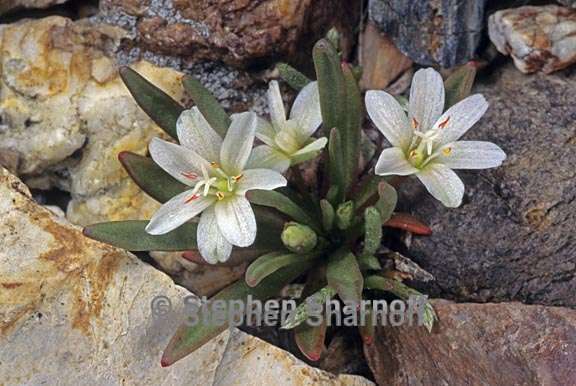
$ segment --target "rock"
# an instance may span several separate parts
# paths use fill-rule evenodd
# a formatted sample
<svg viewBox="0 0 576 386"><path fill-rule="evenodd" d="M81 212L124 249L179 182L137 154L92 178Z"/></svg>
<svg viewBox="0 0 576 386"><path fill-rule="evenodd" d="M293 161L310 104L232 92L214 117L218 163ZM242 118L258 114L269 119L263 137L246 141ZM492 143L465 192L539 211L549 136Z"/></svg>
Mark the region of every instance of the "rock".
<svg viewBox="0 0 576 386"><path fill-rule="evenodd" d="M65 3L68 0L3 0L0 5L0 15L7 13L11 11L23 8L40 9L47 8L54 5L61 4Z"/></svg>
<svg viewBox="0 0 576 386"><path fill-rule="evenodd" d="M151 257L156 261L163 271L167 273L174 279L176 283L186 288L199 296L211 296L239 279L243 279L247 264L245 263L234 266L224 266L204 265L196 264L182 257L182 252L160 252L156 251L150 253Z"/></svg>
<svg viewBox="0 0 576 386"><path fill-rule="evenodd" d="M462 64L474 58L477 49L482 37L483 25L483 17L486 0L471 1L449 0L419 0L415 1L393 0L369 0L369 18L378 25L381 31L387 34L398 48L402 52L415 62L422 65L438 65L448 68Z"/></svg>
<svg viewBox="0 0 576 386"><path fill-rule="evenodd" d="M517 68L524 73L540 71L548 73L562 69L576 62L576 10L553 5L545 6L527 6L499 11L489 17L489 37L500 53L512 57Z"/></svg>
<svg viewBox="0 0 576 386"><path fill-rule="evenodd" d="M260 0L256 1L234 0L211 0L207 1L187 0L136 0L128 2L113 0L103 0L101 4L102 20L131 30L138 46L151 50L152 52L177 56L191 57L195 60L223 61L234 66L245 66L249 64L268 62L272 59L293 57L305 51L334 24L342 25L347 31L358 16L359 1L329 0L314 1L306 0Z"/></svg>
<svg viewBox="0 0 576 386"><path fill-rule="evenodd" d="M412 61L398 50L387 36L379 32L378 28L374 24L369 21L361 37L361 42L362 78L360 83L362 88L366 90L373 89L383 89L385 88L407 70L412 67Z"/></svg>
<svg viewBox="0 0 576 386"><path fill-rule="evenodd" d="M373 344L365 346L365 354L379 385L521 385L572 385L576 377L576 370L573 365L576 360L576 311L564 308L524 305L517 303L489 304L456 304L444 301L435 301L434 306L440 319L431 335L424 327L378 327Z"/></svg>
<svg viewBox="0 0 576 386"><path fill-rule="evenodd" d="M160 367L161 353L175 329L177 320L154 318L151 314L151 302L156 296L163 295L174 301L192 294L173 283L170 278L126 252L85 238L79 229L34 202L27 187L4 169L0 169L0 290L0 375L4 384L47 384L56 382L60 385L94 384L99 385L140 385L144 384L189 385L272 384L272 380L282 379L293 385L310 384L320 381L327 385L373 385L359 376L342 375L337 377L306 365L290 354L235 329L224 332L197 351L168 368Z"/></svg>
<svg viewBox="0 0 576 386"><path fill-rule="evenodd" d="M117 159L119 151L127 150L144 154L151 138L162 133L137 105L119 77L113 55L124 32L115 27L78 22L59 17L49 17L7 26L2 31L2 66L0 112L2 123L0 130L0 162L24 177L30 186L45 189L55 186L71 192L72 200L68 209L68 218L81 225L102 221L132 218L149 218L158 206L130 181ZM182 101L183 93L181 82L182 74L170 69L156 67L146 62L139 62L132 65L135 69L175 98Z"/></svg>
<svg viewBox="0 0 576 386"><path fill-rule="evenodd" d="M456 209L445 208L429 196L417 181L411 181L402 187L413 194L400 200L414 203L412 213L432 226L433 234L428 237L414 237L407 255L437 279L428 286L421 288L436 297L478 302L516 300L528 303L576 307L576 261L576 240L572 236L576 230L576 204L576 171L574 167L576 163L576 96L573 91L576 86L576 73L568 72L551 75L536 74L528 76L521 74L510 64L495 72L487 83L477 85L474 92L482 93L491 105L486 114L470 131L464 139L491 141L502 147L509 157L502 166L493 170L458 172L464 179L466 190L463 205Z"/></svg>
<svg viewBox="0 0 576 386"><path fill-rule="evenodd" d="M570 6L574 8L576 8L576 0L557 0L557 2L561 4L566 6Z"/></svg>

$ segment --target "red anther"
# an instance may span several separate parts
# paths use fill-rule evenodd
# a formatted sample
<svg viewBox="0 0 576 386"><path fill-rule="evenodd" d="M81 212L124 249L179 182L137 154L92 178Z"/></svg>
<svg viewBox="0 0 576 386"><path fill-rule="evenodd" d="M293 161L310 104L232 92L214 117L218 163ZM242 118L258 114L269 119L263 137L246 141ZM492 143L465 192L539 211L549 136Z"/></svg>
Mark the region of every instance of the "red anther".
<svg viewBox="0 0 576 386"><path fill-rule="evenodd" d="M449 122L451 117L449 115L445 120L440 123L439 126L441 128L445 128L448 123Z"/></svg>
<svg viewBox="0 0 576 386"><path fill-rule="evenodd" d="M180 174L187 178L191 180L194 180L198 178L198 174L190 171L191 172L183 172Z"/></svg>
<svg viewBox="0 0 576 386"><path fill-rule="evenodd" d="M190 202L199 198L200 196L197 194L195 194L193 195L187 199L185 201L186 204L190 203Z"/></svg>

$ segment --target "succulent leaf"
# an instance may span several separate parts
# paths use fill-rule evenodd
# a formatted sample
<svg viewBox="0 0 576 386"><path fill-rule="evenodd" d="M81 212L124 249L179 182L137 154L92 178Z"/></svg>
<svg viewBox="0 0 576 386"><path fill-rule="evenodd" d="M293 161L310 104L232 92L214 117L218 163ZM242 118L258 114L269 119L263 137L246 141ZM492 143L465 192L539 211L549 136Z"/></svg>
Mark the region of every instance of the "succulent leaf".
<svg viewBox="0 0 576 386"><path fill-rule="evenodd" d="M329 257L326 274L327 281L329 286L336 290L342 301L358 303L362 300L363 277L354 254L347 250L343 249L337 251Z"/></svg>
<svg viewBox="0 0 576 386"><path fill-rule="evenodd" d="M299 91L312 81L302 73L291 66L285 63L280 63L275 66L279 72L281 78L292 88L297 91Z"/></svg>
<svg viewBox="0 0 576 386"><path fill-rule="evenodd" d="M253 287L257 286L262 280L280 269L292 264L302 261L313 259L316 255L298 255L293 253L281 252L272 252L261 256L251 263L247 269L245 275L245 279L248 286Z"/></svg>
<svg viewBox="0 0 576 386"><path fill-rule="evenodd" d="M457 68L444 82L445 90L445 109L449 108L470 95L476 74L476 66L471 62Z"/></svg>
<svg viewBox="0 0 576 386"><path fill-rule="evenodd" d="M368 207L365 211L364 215L365 225L365 231L364 244L362 254L364 256L370 256L375 254L380 247L382 236L382 222L380 212L379 210L373 207Z"/></svg>
<svg viewBox="0 0 576 386"><path fill-rule="evenodd" d="M204 117L215 131L224 138L231 123L231 120L227 114L210 91L205 88L198 80L186 74L182 81L183 85Z"/></svg>
<svg viewBox="0 0 576 386"><path fill-rule="evenodd" d="M401 229L419 235L428 235L432 234L432 229L413 216L403 213L397 213L392 215L392 217L384 223L384 226L394 228Z"/></svg>
<svg viewBox="0 0 576 386"><path fill-rule="evenodd" d="M328 200L324 199L323 198L320 202L320 207L321 207L323 227L325 231L330 231L332 228L334 224L335 216L335 211L333 207Z"/></svg>
<svg viewBox="0 0 576 386"><path fill-rule="evenodd" d="M378 192L379 198L375 205L375 207L380 211L381 221L385 223L387 221L391 218L397 204L398 196L396 191L391 185L384 181L381 181L378 186Z"/></svg>

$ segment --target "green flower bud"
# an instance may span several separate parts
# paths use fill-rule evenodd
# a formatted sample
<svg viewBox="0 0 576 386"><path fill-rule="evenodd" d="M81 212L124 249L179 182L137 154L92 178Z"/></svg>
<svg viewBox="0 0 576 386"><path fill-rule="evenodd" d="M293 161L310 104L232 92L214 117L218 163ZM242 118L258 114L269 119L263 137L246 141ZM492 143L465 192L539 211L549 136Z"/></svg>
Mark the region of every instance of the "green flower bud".
<svg viewBox="0 0 576 386"><path fill-rule="evenodd" d="M339 205L336 212L336 223L339 229L344 230L350 227L352 223L353 218L354 214L354 205L353 201L348 201Z"/></svg>
<svg viewBox="0 0 576 386"><path fill-rule="evenodd" d="M290 222L285 224L281 237L282 241L288 250L297 253L308 253L314 249L318 240L316 233L309 227L295 222Z"/></svg>

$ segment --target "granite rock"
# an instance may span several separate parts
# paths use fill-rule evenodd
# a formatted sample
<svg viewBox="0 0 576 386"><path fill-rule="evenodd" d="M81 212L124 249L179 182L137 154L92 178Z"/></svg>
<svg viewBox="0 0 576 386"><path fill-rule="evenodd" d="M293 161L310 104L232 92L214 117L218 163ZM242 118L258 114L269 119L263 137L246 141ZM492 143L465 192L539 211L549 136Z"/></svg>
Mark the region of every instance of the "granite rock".
<svg viewBox="0 0 576 386"><path fill-rule="evenodd" d="M285 351L235 329L224 332L187 357L167 368L160 367L161 355L178 322L177 318L156 318L152 316L151 303L156 296L166 296L177 308L184 296L194 296L181 287L176 286L169 277L139 260L131 254L84 237L79 229L36 203L25 185L5 169L0 168L0 376L4 384L125 385L268 385L281 378L289 385L374 385L370 381L358 376L345 375L335 376L307 365Z"/></svg>
<svg viewBox="0 0 576 386"><path fill-rule="evenodd" d="M576 62L576 10L555 5L548 5L544 6L528 6L498 11L489 17L489 37L500 53L512 57L517 68L524 73L539 71L550 73L564 68Z"/></svg>
<svg viewBox="0 0 576 386"><path fill-rule="evenodd" d="M509 64L494 73L473 91L484 94L490 104L487 114L466 134L465 139L490 141L500 145L509 157L498 169L466 172L458 171L465 181L466 189L463 205L455 209L446 208L431 198L417 181L412 180L402 187L408 194L402 199L414 201L413 213L431 226L433 233L430 237L414 237L408 253L421 267L432 274L437 280L422 289L437 297L479 302L516 300L528 303L576 307L576 242L574 238L576 211L576 124L575 97L576 74L570 71L551 75L536 74L525 76Z"/></svg>
<svg viewBox="0 0 576 386"><path fill-rule="evenodd" d="M370 0L368 7L370 19L378 25L381 31L387 34L398 48L402 52L415 62L422 65L437 65L448 68L463 64L474 58L477 49L481 41L484 23L483 17L486 0L471 1L449 0L418 0L414 1L394 0Z"/></svg>
<svg viewBox="0 0 576 386"><path fill-rule="evenodd" d="M517 385L537 385L548 386L573 384L576 377L576 370L573 365L576 360L576 311L558 307L533 306L516 303L488 304L457 304L444 301L435 301L434 306L440 319L431 335L424 327L378 327L372 345L365 345L365 354L379 385L490 385L494 386Z"/></svg>

